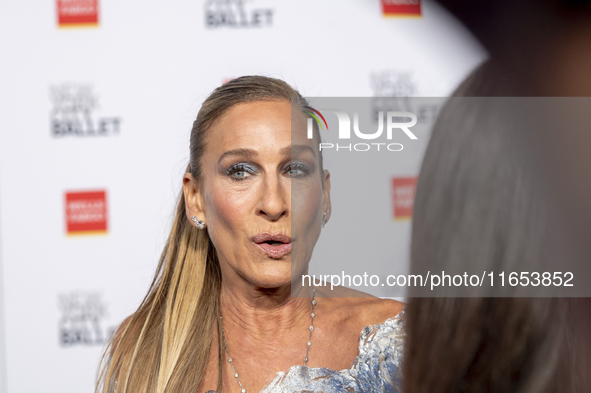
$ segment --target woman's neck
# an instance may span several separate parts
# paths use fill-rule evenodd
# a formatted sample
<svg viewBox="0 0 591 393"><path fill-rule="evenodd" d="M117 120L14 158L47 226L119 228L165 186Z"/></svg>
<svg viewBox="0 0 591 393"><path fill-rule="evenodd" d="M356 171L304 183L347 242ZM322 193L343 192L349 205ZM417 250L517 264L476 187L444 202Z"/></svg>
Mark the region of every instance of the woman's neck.
<svg viewBox="0 0 591 393"><path fill-rule="evenodd" d="M277 335L292 329L310 318L310 298L313 292L300 291L299 296L292 296L290 284L275 289L256 288L252 286L235 285L222 281L221 300L221 307L224 326L233 330L238 329L253 337L265 337L270 334Z"/></svg>

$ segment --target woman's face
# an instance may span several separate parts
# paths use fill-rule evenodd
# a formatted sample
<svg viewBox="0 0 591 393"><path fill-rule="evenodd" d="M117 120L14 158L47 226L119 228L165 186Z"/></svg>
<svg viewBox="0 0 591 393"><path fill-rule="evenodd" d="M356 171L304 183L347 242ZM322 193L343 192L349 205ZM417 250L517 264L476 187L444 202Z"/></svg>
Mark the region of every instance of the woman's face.
<svg viewBox="0 0 591 393"><path fill-rule="evenodd" d="M305 116L299 114L294 118L292 131L292 107L289 102L261 101L235 105L219 118L207 132L205 153L202 158L202 177L198 185L189 173L185 177L185 194L188 214L206 222L209 235L217 251L225 280L243 280L258 288L275 288L291 282L292 264L296 273L305 271L320 232L323 213L330 209L330 184L328 171L321 172L316 139L307 139Z"/></svg>

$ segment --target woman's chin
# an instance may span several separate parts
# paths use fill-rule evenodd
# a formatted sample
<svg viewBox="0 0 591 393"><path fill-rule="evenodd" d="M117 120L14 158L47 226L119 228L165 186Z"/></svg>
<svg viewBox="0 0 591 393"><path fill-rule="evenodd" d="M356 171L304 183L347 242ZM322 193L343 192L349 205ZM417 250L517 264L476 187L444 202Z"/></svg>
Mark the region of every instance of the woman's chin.
<svg viewBox="0 0 591 393"><path fill-rule="evenodd" d="M256 277L252 277L251 281L256 287L265 288L271 289L289 285L291 282L291 271L286 272L270 272L266 274L257 274Z"/></svg>

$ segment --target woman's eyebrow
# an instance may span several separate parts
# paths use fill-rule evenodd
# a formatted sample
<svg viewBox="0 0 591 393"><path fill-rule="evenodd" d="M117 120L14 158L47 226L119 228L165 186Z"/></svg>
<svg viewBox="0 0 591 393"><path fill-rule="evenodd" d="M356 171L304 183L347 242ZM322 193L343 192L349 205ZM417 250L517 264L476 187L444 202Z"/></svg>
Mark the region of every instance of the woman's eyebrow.
<svg viewBox="0 0 591 393"><path fill-rule="evenodd" d="M218 161L219 164L225 157L230 156L251 157L255 156L258 154L255 150L243 148L239 148L239 149L230 150L223 153L220 157Z"/></svg>
<svg viewBox="0 0 591 393"><path fill-rule="evenodd" d="M239 148L224 152L219 158L218 163L219 163L225 158L229 156L237 156L249 158L259 155L256 150L244 148ZM284 147L280 150L280 154L285 156L296 155L308 151L314 155L314 150L310 146L306 145L292 145Z"/></svg>
<svg viewBox="0 0 591 393"><path fill-rule="evenodd" d="M308 151L314 155L314 151L310 146L306 145L291 145L281 149L280 153L282 154L280 155L297 155L304 152L304 151Z"/></svg>

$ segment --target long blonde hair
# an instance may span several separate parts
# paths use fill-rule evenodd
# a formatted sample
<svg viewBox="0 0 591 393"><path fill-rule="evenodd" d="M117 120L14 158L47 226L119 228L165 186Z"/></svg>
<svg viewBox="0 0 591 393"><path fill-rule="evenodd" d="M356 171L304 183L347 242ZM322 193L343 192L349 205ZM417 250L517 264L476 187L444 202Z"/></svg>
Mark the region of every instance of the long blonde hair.
<svg viewBox="0 0 591 393"><path fill-rule="evenodd" d="M150 289L138 309L120 327L103 354L95 391L97 393L139 393L191 392L197 390L204 376L214 336L214 330L218 330L217 337L222 337L219 321L220 307L221 273L215 249L206 230L200 230L191 225L186 215L184 195L181 190L171 232L161 256ZM298 102L302 105L308 105L297 91L281 80L260 76L245 76L233 80L217 88L204 102L193 125L190 140L190 162L186 171L199 180L201 176L201 158L205 148L205 135L212 125L227 109L239 103L272 100ZM219 364L217 392L221 392L222 376L222 340L218 340Z"/></svg>

